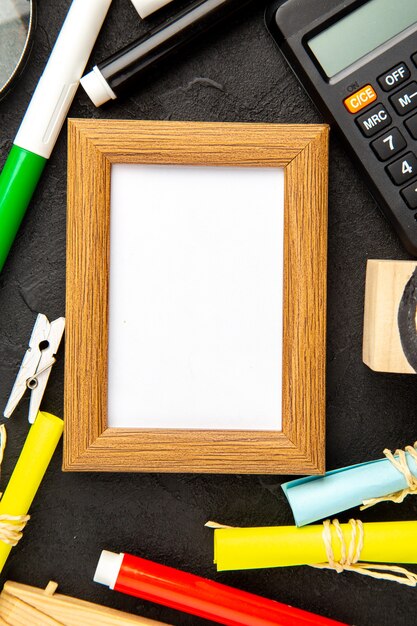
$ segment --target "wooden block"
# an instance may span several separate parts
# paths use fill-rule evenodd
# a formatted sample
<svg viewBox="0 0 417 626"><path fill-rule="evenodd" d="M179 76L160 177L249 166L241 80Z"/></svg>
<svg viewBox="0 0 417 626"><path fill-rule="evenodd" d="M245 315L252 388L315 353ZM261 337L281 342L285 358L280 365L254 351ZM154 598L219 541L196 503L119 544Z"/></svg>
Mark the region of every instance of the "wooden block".
<svg viewBox="0 0 417 626"><path fill-rule="evenodd" d="M48 585L47 586L44 591L44 594L48 596L53 596L57 590L59 584L53 581L49 581Z"/></svg>
<svg viewBox="0 0 417 626"><path fill-rule="evenodd" d="M37 609L18 598L9 594L3 590L0 596L0 614L5 621L11 626L64 626L63 623L54 619L42 611Z"/></svg>
<svg viewBox="0 0 417 626"><path fill-rule="evenodd" d="M363 362L374 371L390 373L402 373L415 374L417 370L417 261L403 261L369 260L367 264L365 302L363 348Z"/></svg>
<svg viewBox="0 0 417 626"><path fill-rule="evenodd" d="M59 624L63 626L168 626L160 622L130 614L99 605L56 593L50 593L53 588L49 584L45 590L13 582L8 580L4 586L4 590L0 597L5 593L18 599L56 621L50 622L45 621L41 626L49 626L49 624ZM25 626L35 626L36 622L27 621ZM21 626L17 622L15 626Z"/></svg>

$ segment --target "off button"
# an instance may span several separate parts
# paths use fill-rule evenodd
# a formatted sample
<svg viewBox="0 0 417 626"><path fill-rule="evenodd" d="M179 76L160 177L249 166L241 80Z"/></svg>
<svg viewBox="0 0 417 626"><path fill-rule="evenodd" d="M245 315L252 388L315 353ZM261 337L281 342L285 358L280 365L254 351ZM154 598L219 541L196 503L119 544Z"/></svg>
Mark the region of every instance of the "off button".
<svg viewBox="0 0 417 626"><path fill-rule="evenodd" d="M378 81L384 91L389 91L393 89L401 84L410 78L410 72L407 66L403 62L387 72L383 75L378 78Z"/></svg>
<svg viewBox="0 0 417 626"><path fill-rule="evenodd" d="M366 107L377 99L377 95L375 91L371 85L367 85L362 88L344 100L344 104L347 109L350 113L354 114L360 111Z"/></svg>

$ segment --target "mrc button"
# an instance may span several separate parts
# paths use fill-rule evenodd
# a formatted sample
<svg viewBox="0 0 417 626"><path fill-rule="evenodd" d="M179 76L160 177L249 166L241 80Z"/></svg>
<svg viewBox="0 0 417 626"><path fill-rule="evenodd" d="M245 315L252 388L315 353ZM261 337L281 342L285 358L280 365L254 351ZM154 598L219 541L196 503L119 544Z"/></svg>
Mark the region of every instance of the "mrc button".
<svg viewBox="0 0 417 626"><path fill-rule="evenodd" d="M384 91L389 91L400 85L410 77L410 72L407 66L402 62L378 78L378 82Z"/></svg>
<svg viewBox="0 0 417 626"><path fill-rule="evenodd" d="M384 106L380 104L374 107L362 115L356 118L356 122L362 132L366 137L370 137L391 124L391 118Z"/></svg>
<svg viewBox="0 0 417 626"><path fill-rule="evenodd" d="M354 114L366 107L377 99L377 95L375 91L371 85L367 85L362 88L354 93L344 100L344 104L347 109L350 113Z"/></svg>

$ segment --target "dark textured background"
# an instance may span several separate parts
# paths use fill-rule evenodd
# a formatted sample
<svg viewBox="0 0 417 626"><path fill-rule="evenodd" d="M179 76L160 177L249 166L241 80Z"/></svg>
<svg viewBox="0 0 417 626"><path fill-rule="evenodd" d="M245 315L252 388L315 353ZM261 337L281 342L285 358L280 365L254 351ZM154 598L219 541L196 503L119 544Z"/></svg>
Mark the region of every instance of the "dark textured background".
<svg viewBox="0 0 417 626"><path fill-rule="evenodd" d="M62 592L182 626L209 624L202 620L121 595L91 582L101 549L127 551L359 626L404 626L416 624L417 591L355 575L316 571L306 567L216 574L212 561L212 532L203 527L208 518L228 524L253 525L292 524L292 515L279 487L284 477L170 475L62 474L59 447L32 508L32 519L24 537L9 559L1 577L43 587L51 579L58 581ZM414 377L375 374L362 365L361 354L365 266L367 258L402 259L408 258L379 212L335 134L332 135L330 158L327 461L328 469L381 456L383 447L393 448L414 442L416 438L416 381ZM80 89L70 113L71 117L305 123L322 121L264 29L263 2L256 2L177 65L141 87L128 99L97 111ZM0 279L0 408L5 405L38 311L53 319L65 313L66 132L63 131ZM0 160L2 165L69 5L69 0L41 0L32 57L17 87L0 105ZM115 0L88 67L135 38L187 2L178 2L145 24L140 22L129 0ZM2 479L3 490L28 430L26 397L8 424L9 441ZM417 518L417 500L411 497L402 506L383 504L362 514L363 521L406 520ZM63 415L63 353L55 367L42 405L44 410ZM345 521L350 517L349 511L338 518Z"/></svg>

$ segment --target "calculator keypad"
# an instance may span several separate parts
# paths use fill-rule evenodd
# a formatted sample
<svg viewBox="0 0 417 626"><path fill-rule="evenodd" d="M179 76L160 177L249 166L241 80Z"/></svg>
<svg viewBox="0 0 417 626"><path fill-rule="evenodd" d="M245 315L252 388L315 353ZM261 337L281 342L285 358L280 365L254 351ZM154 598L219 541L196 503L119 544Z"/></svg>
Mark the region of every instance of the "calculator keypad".
<svg viewBox="0 0 417 626"><path fill-rule="evenodd" d="M365 107L361 114L355 116L355 121L363 136L370 139L369 145L374 154L374 158L384 163L385 174L392 184L396 186L403 202L404 210L410 209L416 211L417 206L417 84L415 67L417 67L417 51L411 57L412 64L399 59L398 63L377 77L376 83L381 87L375 102ZM366 87L373 87L369 82ZM417 221L417 213L414 216ZM349 109L344 101L345 107Z"/></svg>

